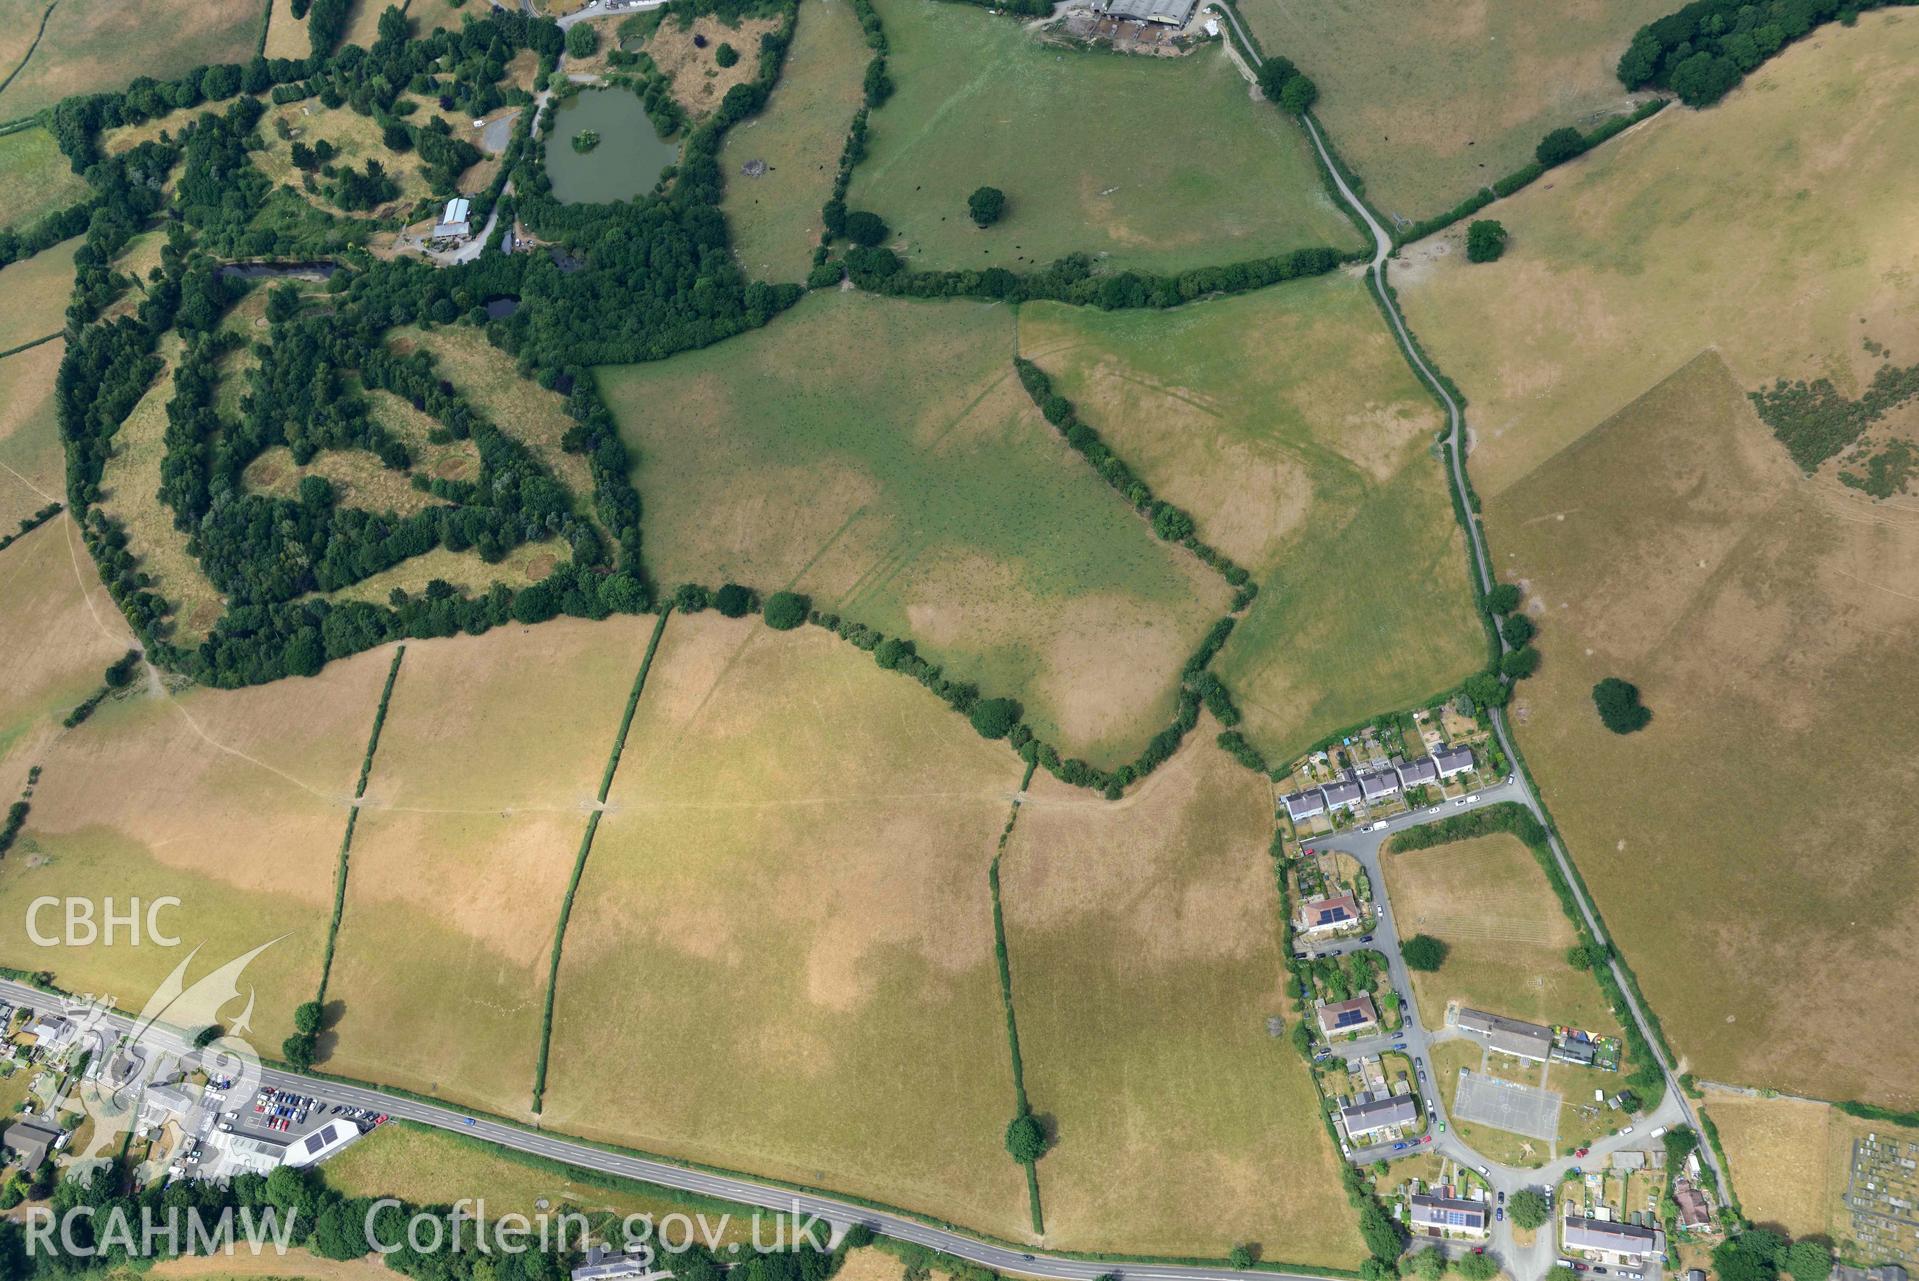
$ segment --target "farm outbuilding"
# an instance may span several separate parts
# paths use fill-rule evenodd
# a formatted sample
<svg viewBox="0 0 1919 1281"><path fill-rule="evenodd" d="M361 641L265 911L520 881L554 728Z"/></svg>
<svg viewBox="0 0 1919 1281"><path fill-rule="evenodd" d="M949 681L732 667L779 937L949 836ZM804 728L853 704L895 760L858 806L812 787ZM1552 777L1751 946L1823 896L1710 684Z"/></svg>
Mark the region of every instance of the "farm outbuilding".
<svg viewBox="0 0 1919 1281"><path fill-rule="evenodd" d="M1198 0L1108 0L1097 11L1122 21L1131 20L1158 24L1182 29L1190 19Z"/></svg>

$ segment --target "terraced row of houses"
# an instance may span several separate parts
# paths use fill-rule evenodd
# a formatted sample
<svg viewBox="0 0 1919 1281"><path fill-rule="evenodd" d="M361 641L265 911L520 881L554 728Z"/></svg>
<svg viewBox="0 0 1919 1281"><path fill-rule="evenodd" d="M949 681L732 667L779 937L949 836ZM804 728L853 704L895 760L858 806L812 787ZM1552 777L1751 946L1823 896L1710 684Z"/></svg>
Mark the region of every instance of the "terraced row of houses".
<svg viewBox="0 0 1919 1281"><path fill-rule="evenodd" d="M1288 816L1295 823L1324 814L1353 810L1363 803L1368 806L1384 802L1410 788L1435 784L1473 770L1475 762L1470 748L1462 746L1442 746L1432 754L1409 762L1395 758L1382 768L1356 773L1349 771L1327 784L1290 793L1281 799Z"/></svg>

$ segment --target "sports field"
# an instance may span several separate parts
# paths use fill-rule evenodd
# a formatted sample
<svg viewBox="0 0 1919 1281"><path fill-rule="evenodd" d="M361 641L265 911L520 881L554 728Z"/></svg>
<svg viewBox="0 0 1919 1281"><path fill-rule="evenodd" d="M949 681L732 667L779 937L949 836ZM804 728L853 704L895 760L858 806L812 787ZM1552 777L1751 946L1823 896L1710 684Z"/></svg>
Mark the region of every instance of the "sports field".
<svg viewBox="0 0 1919 1281"><path fill-rule="evenodd" d="M1527 848L1515 837L1502 834L1385 857L1383 864L1391 903L1403 934L1429 933L1449 946L1447 958L1439 971L1411 973L1422 1024L1430 1028L1443 1027L1449 1002L1546 1025L1567 1025L1616 1036L1619 1028L1592 976L1567 964L1564 956L1576 937L1545 877Z"/></svg>
<svg viewBox="0 0 1919 1281"><path fill-rule="evenodd" d="M69 161L59 150L51 133L43 128L31 128L0 136L0 229L24 230L45 216L85 198L90 190L84 180L73 173Z"/></svg>
<svg viewBox="0 0 1919 1281"><path fill-rule="evenodd" d="M63 340L57 340L0 359L0 537L16 531L19 521L54 501L65 502L65 463L53 395L55 379L66 348Z"/></svg>
<svg viewBox="0 0 1919 1281"><path fill-rule="evenodd" d="M8 302L0 316L0 352L61 331L74 283L74 254L83 241L77 237L59 243L31 257L0 269L0 296Z"/></svg>
<svg viewBox="0 0 1919 1281"><path fill-rule="evenodd" d="M1533 148L1544 134L1562 125L1590 128L1608 115L1631 109L1632 101L1615 76L1616 63L1638 27L1673 10L1668 0L1550 0L1545 5L1514 0L1485 0L1465 6L1431 6L1411 0L1333 0L1304 6L1282 0L1243 0L1239 10L1267 51L1288 56L1320 86L1316 114L1345 161L1363 178L1369 203L1383 215L1415 220L1434 215L1533 160Z"/></svg>
<svg viewBox="0 0 1919 1281"><path fill-rule="evenodd" d="M40 761L39 751L59 732L59 722L68 710L100 686L104 667L122 656L133 638L106 592L70 519L62 514L11 544L0 557L0 654L5 654L5 680L0 682L0 801L10 804L18 796L30 766Z"/></svg>
<svg viewBox="0 0 1919 1281"><path fill-rule="evenodd" d="M1041 303L1020 309L1021 352L1055 376L1057 388L1163 498L1193 513L1201 534L1251 570L1262 591L1217 664L1241 703L1248 736L1277 761L1340 727L1447 689L1484 662L1485 642L1472 610L1464 544L1430 443L1442 424L1437 408L1415 380L1361 281L1344 273L1166 311L1106 312Z"/></svg>
<svg viewBox="0 0 1919 1281"><path fill-rule="evenodd" d="M796 280L804 278L821 233L820 207L831 194L849 122L862 101L862 75L870 54L849 0L818 0L800 7L794 37L768 105L761 113L740 122L728 131L718 157L727 188L721 207L728 219L736 256L753 279ZM742 165L754 160L765 162L766 171L752 178L741 174Z"/></svg>
<svg viewBox="0 0 1919 1281"><path fill-rule="evenodd" d="M1919 594L1919 510L1909 498L1873 503L1822 475L1802 476L1743 394L1778 377L1830 376L1845 395L1861 391L1883 345L1901 363L1919 356L1919 318L1901 281L1918 271L1919 141L1902 123L1919 104L1919 19L1880 13L1791 48L1709 113L1668 112L1496 210L1514 236L1504 260L1469 270L1452 255L1394 277L1421 341L1473 401L1474 470L1500 575L1525 583L1543 629L1544 668L1519 690L1518 735L1571 849L1678 1052L1700 1076L1909 1106L1919 1101L1919 1082L1898 1067L1919 1047L1919 1001L1899 976L1919 964L1919 872L1883 798L1906 790L1919 674L1908 644ZM1624 739L1598 725L1588 691L1604 675L1636 682L1654 721ZM1840 983L1875 1012L1871 1045L1845 1034L1845 1017L1820 995ZM1670 927L1672 903L1694 904L1689 928Z"/></svg>
<svg viewBox="0 0 1919 1281"><path fill-rule="evenodd" d="M872 115L868 156L855 171L847 204L879 213L899 235L894 245L914 268L1031 268L1077 251L1103 256L1112 266L1167 271L1269 255L1309 245L1358 248L1357 232L1326 196L1302 131L1270 105L1254 98L1221 47L1177 59L1133 58L1040 43L1016 20L977 9L904 0L877 0L890 48L888 67L898 90ZM966 198L980 184L1003 189L1008 202L1003 221L983 233L967 217Z"/></svg>
<svg viewBox="0 0 1919 1281"><path fill-rule="evenodd" d="M1225 584L1184 550L1164 544L1037 413L1013 373L1014 317L1009 307L966 301L919 302L820 292L756 332L666 361L600 370L600 386L637 460L635 480L646 506L648 568L661 583L739 581L767 590L790 587L813 595L816 605L917 643L921 653L992 694L1018 697L1036 731L1069 753L1109 766L1131 758L1172 715L1179 667L1229 602Z"/></svg>
<svg viewBox="0 0 1919 1281"><path fill-rule="evenodd" d="M0 95L0 120L10 120L35 113L70 94L121 89L137 76L171 77L200 66L226 62L244 63L256 50L268 0L144 0L138 7L138 22L128 20L128 10L118 6L63 0L53 7L37 46ZM12 16L20 24L36 24L47 5L18 4ZM0 79L16 65L10 61L0 71Z"/></svg>
<svg viewBox="0 0 1919 1281"><path fill-rule="evenodd" d="M982 739L928 693L817 628L783 634L709 613L669 619L578 894L561 963L543 1125L652 1151L878 1198L1010 1238L1028 1235L1024 1179L1001 1145L1012 1108L1010 1068L995 969L986 870L1021 770L1017 759Z"/></svg>
<svg viewBox="0 0 1919 1281"><path fill-rule="evenodd" d="M523 1115L529 1102L552 935L574 858L651 624L625 618L596 624L570 620L490 634L408 644L352 843L346 904L328 996L339 1039L326 1063L334 1070L482 1105L505 1115Z"/></svg>
<svg viewBox="0 0 1919 1281"><path fill-rule="evenodd" d="M1353 1267L1365 1254L1339 1189L1336 1154L1324 1132L1307 1067L1287 1040L1269 1035L1266 1018L1287 1010L1272 867L1266 853L1272 825L1269 788L1210 743L1218 728L1208 720L1176 757L1125 800L1111 805L1045 778L1035 780L1002 859L1001 885L1026 1084L1033 1107L1056 1128L1059 1143L1038 1165L1050 1247L1221 1257L1238 1241L1260 1241L1269 1259L1332 1267Z"/></svg>
<svg viewBox="0 0 1919 1281"><path fill-rule="evenodd" d="M23 970L51 969L59 986L75 992L111 993L122 1007L136 1010L196 945L194 978L269 942L240 982L258 993L251 1028L256 1045L275 1047L290 1030L293 1005L311 997L318 974L346 809L388 662L377 653L329 665L319 677L239 691L198 690L156 697L141 683L125 697L108 700L83 724L35 754L43 768L29 820L0 880L0 911L19 922L32 899L47 894L148 901L170 894L181 901L160 918L182 946L34 946L13 930L0 943L0 962Z"/></svg>

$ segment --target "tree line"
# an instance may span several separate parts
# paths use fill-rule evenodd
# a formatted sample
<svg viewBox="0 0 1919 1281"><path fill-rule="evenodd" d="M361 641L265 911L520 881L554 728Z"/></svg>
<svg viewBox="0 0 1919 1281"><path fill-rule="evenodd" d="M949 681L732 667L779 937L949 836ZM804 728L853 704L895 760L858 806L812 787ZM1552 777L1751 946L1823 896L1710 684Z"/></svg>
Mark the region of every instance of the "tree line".
<svg viewBox="0 0 1919 1281"><path fill-rule="evenodd" d="M1919 0L1697 0L1638 29L1616 68L1619 80L1629 89L1651 87L1669 89L1689 106L1702 107L1718 102L1750 72L1819 25L1835 19L1851 25L1861 12L1896 5L1912 5Z"/></svg>

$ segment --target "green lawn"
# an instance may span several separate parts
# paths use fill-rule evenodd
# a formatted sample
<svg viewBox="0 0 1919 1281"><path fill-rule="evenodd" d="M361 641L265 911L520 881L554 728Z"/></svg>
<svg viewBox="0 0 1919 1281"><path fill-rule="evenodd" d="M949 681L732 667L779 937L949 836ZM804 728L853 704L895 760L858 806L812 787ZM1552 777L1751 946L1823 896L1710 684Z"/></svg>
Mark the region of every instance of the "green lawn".
<svg viewBox="0 0 1919 1281"><path fill-rule="evenodd" d="M43 128L31 128L0 137L0 228L24 229L46 215L84 198L90 190L84 180L72 173L68 160L61 154L51 134Z"/></svg>
<svg viewBox="0 0 1919 1281"><path fill-rule="evenodd" d="M855 172L848 204L880 213L901 235L897 246L916 268L1031 267L1077 251L1108 255L1116 266L1168 271L1267 255L1309 245L1357 246L1356 232L1326 197L1302 132L1270 106L1254 99L1222 49L1215 46L1181 59L1133 58L1038 43L1016 21L967 6L912 0L877 0L891 49L889 68L898 90L872 117L870 154ZM984 233L966 215L967 194L983 183L1004 189L1009 203L1004 221Z"/></svg>
<svg viewBox="0 0 1919 1281"><path fill-rule="evenodd" d="M1229 602L1225 584L1183 550L1164 544L1040 417L1012 374L1014 316L1008 307L967 301L917 302L816 293L766 328L668 361L602 369L600 384L637 459L635 478L647 510L646 560L663 584L735 580L767 590L791 587L811 594L818 605L917 643L921 652L987 691L1019 697L1040 734L1105 766L1128 760L1171 715L1180 664Z"/></svg>
<svg viewBox="0 0 1919 1281"><path fill-rule="evenodd" d="M719 157L727 189L721 208L728 218L737 256L749 275L757 279L798 280L805 276L821 231L820 208L831 193L849 123L862 100L861 79L870 54L849 0L818 0L800 7L796 31L771 100L762 114L740 122L728 132ZM741 165L752 160L764 161L767 172L752 179L741 174Z"/></svg>
<svg viewBox="0 0 1919 1281"><path fill-rule="evenodd" d="M1484 660L1484 639L1473 612L1464 545L1430 441L1442 423L1436 407L1414 378L1359 279L1342 274L1161 312L1100 312L1045 303L1021 309L1021 351L1055 376L1057 387L1162 496L1192 512L1202 534L1250 569L1262 590L1216 665L1242 702L1248 736L1277 759L1346 724L1423 699L1463 678Z"/></svg>

